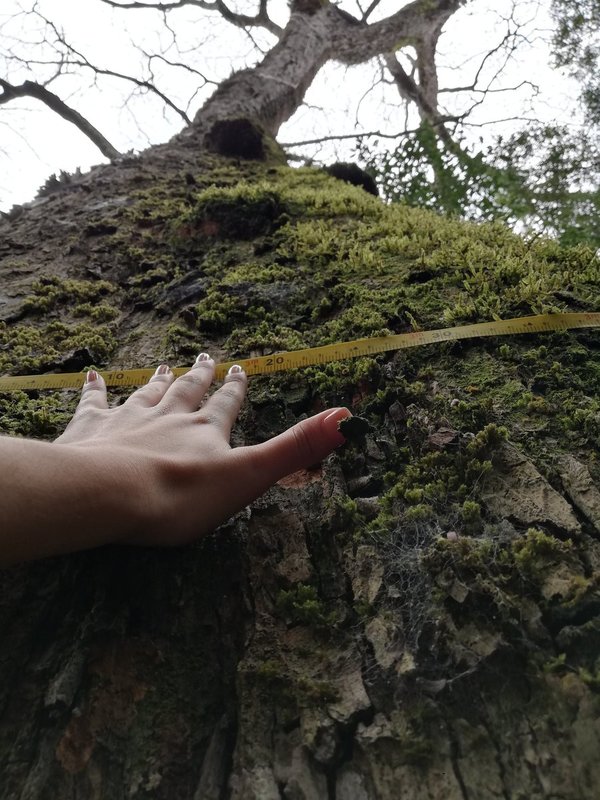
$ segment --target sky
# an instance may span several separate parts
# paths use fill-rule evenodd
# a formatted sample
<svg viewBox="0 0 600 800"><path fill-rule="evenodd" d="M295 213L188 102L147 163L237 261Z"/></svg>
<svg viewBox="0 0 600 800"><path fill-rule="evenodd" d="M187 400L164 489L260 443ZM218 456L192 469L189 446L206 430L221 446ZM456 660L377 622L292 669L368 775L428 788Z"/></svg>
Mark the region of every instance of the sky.
<svg viewBox="0 0 600 800"><path fill-rule="evenodd" d="M170 14L166 28L161 15L153 10L118 11L97 0L37 0L38 8L86 59L105 69L139 75L141 54L162 52L169 61L186 63L198 72L172 67L160 58L151 60L157 86L192 117L222 79L236 69L254 64L261 55L246 33L230 26L214 14L200 16L197 8L184 8ZM514 116L524 121L535 118L551 122L571 120L576 86L565 76L550 67L547 42L550 25L546 0L518 0L512 12L529 41L520 40L519 55L509 66L501 82L492 83L495 93L473 113L469 134L473 142L515 130ZM0 210L31 200L49 175L65 171L85 170L106 160L82 133L38 102L27 98L0 106ZM318 75L298 112L280 129L279 142L296 142L320 136L374 130L397 132L405 122L405 112L394 87L384 82L377 62L365 66L349 68L330 63ZM139 151L152 144L166 141L184 125L183 119L156 97L132 95L132 85L110 77L96 78L90 70L78 69L48 84L49 88L91 121L120 152ZM499 43L505 33L512 6L509 0L473 0L451 18L439 43L440 86L455 87L470 83L485 53ZM0 15L0 75L18 84L24 80L45 81L55 73L53 64L39 63L25 69L24 61L55 62L57 53L42 42L56 34L26 12L34 0L2 0ZM341 141L295 149L295 153L324 163L352 157L352 142ZM286 0L270 0L271 16L282 25L288 15ZM254 34L255 44L264 51L276 41L269 33ZM382 0L378 13L384 17L406 3ZM256 0L231 0L239 10L253 13ZM442 98L464 109L465 94L447 93ZM519 85L525 80L538 84L541 91L533 97L529 83L512 92L500 89ZM481 74L483 79L492 77L497 64L490 58ZM356 0L339 3L351 13L357 14Z"/></svg>

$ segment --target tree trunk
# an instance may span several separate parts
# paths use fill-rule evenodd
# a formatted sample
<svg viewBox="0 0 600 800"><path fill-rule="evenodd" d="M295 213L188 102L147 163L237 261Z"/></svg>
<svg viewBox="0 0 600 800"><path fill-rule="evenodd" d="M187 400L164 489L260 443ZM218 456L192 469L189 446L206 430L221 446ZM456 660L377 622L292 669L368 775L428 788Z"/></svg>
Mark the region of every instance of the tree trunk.
<svg viewBox="0 0 600 800"><path fill-rule="evenodd" d="M208 538L191 547L171 550L114 547L4 570L1 574L0 749L2 800L161 798L167 800L390 799L595 798L600 781L598 751L600 506L598 333L577 331L430 347L251 380L249 398L232 440L237 445L265 440L302 417L330 405L346 404L370 423L365 439L342 449L313 469L290 476ZM219 360L381 334L559 309L596 310L599 264L591 252L561 250L551 242L526 243L498 226L467 225L401 206L392 207L321 172L208 154L179 139L55 186L0 227L0 371L8 374L189 363L203 349ZM79 400L76 392L0 395L0 425L5 432L52 439L61 432Z"/></svg>

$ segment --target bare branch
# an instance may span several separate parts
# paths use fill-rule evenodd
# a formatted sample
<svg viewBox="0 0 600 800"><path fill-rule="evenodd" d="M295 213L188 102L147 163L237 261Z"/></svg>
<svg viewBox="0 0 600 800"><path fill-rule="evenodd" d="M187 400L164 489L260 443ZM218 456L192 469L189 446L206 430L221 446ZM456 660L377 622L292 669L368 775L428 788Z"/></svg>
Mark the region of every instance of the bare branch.
<svg viewBox="0 0 600 800"><path fill-rule="evenodd" d="M333 135L329 135L312 139L295 142L280 142L281 147L297 147L312 144L319 144L328 141L336 140L357 139L372 137L376 137L388 139L395 139L411 135L417 132L416 128L415 130L403 130L397 133L390 134L379 131L373 131L349 134Z"/></svg>
<svg viewBox="0 0 600 800"><path fill-rule="evenodd" d="M253 16L238 13L233 11L221 0L215 0L211 3L206 0L175 0L171 2L150 3L138 1L124 3L120 3L115 0L100 0L106 4L115 8L128 10L135 9L152 9L164 12L170 11L187 6L193 6L209 11L215 11L221 14L225 20L239 28L262 27L276 36L280 36L283 29L268 16L266 0L260 0L258 13Z"/></svg>
<svg viewBox="0 0 600 800"><path fill-rule="evenodd" d="M382 0L373 0L368 7L364 12L361 18L363 22L367 22L368 18L380 3Z"/></svg>
<svg viewBox="0 0 600 800"><path fill-rule="evenodd" d="M486 88L478 89L470 86L468 87L450 87L438 90L440 94L445 93L449 94L454 93L469 91L480 94L490 94L516 91L524 86L529 86L536 94L540 91L538 85L529 80L525 79L515 85L497 88Z"/></svg>
<svg viewBox="0 0 600 800"><path fill-rule="evenodd" d="M0 104L4 104L18 98L28 96L39 100L45 104L64 119L72 123L97 146L104 156L112 160L117 158L121 155L106 138L86 119L77 111L66 104L56 95L43 86L31 81L26 81L18 86L13 85L0 78L0 87L4 91L0 95Z"/></svg>
<svg viewBox="0 0 600 800"><path fill-rule="evenodd" d="M56 27L52 21L45 18L38 12L35 13L53 30L58 42L67 50L69 54L73 54L77 57L76 59L70 58L65 63L90 69L98 75L103 75L118 78L133 83L139 88L154 93L168 106L173 110L189 125L192 122L185 112L177 106L151 82L146 80L142 80L135 77L111 70L101 68L94 65L80 52L66 41L62 32Z"/></svg>

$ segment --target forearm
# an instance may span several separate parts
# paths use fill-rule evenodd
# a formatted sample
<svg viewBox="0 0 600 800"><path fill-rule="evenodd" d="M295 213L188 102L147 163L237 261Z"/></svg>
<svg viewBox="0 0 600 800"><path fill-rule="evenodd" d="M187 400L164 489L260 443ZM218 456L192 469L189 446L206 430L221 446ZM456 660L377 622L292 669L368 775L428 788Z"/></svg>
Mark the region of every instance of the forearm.
<svg viewBox="0 0 600 800"><path fill-rule="evenodd" d="M139 524L137 505L142 506L139 486L135 486L126 464L106 451L95 451L92 444L86 448L5 436L0 436L0 471L2 486L0 497L0 564L5 565L21 561L96 547L122 538L128 529Z"/></svg>

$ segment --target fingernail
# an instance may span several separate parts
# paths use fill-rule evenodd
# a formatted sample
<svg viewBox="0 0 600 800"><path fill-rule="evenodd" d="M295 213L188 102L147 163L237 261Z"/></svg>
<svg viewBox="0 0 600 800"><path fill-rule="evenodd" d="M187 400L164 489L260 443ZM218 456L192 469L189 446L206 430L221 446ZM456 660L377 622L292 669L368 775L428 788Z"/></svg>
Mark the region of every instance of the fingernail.
<svg viewBox="0 0 600 800"><path fill-rule="evenodd" d="M239 365L237 364L233 364L229 369L227 374L230 375L236 374L240 374L244 372L243 368Z"/></svg>
<svg viewBox="0 0 600 800"><path fill-rule="evenodd" d="M202 352L197 357L195 361L194 366L198 365L199 364L207 362L212 360L209 354Z"/></svg>
<svg viewBox="0 0 600 800"><path fill-rule="evenodd" d="M347 408L343 407L339 407L331 411L324 419L325 422L330 419L335 417L339 421L349 418L353 416L351 412Z"/></svg>
<svg viewBox="0 0 600 800"><path fill-rule="evenodd" d="M85 383L88 384L97 380L98 378L98 373L94 370L88 370L86 376Z"/></svg>
<svg viewBox="0 0 600 800"><path fill-rule="evenodd" d="M154 374L154 376L164 375L170 372L170 368L168 364L161 364L156 370Z"/></svg>

